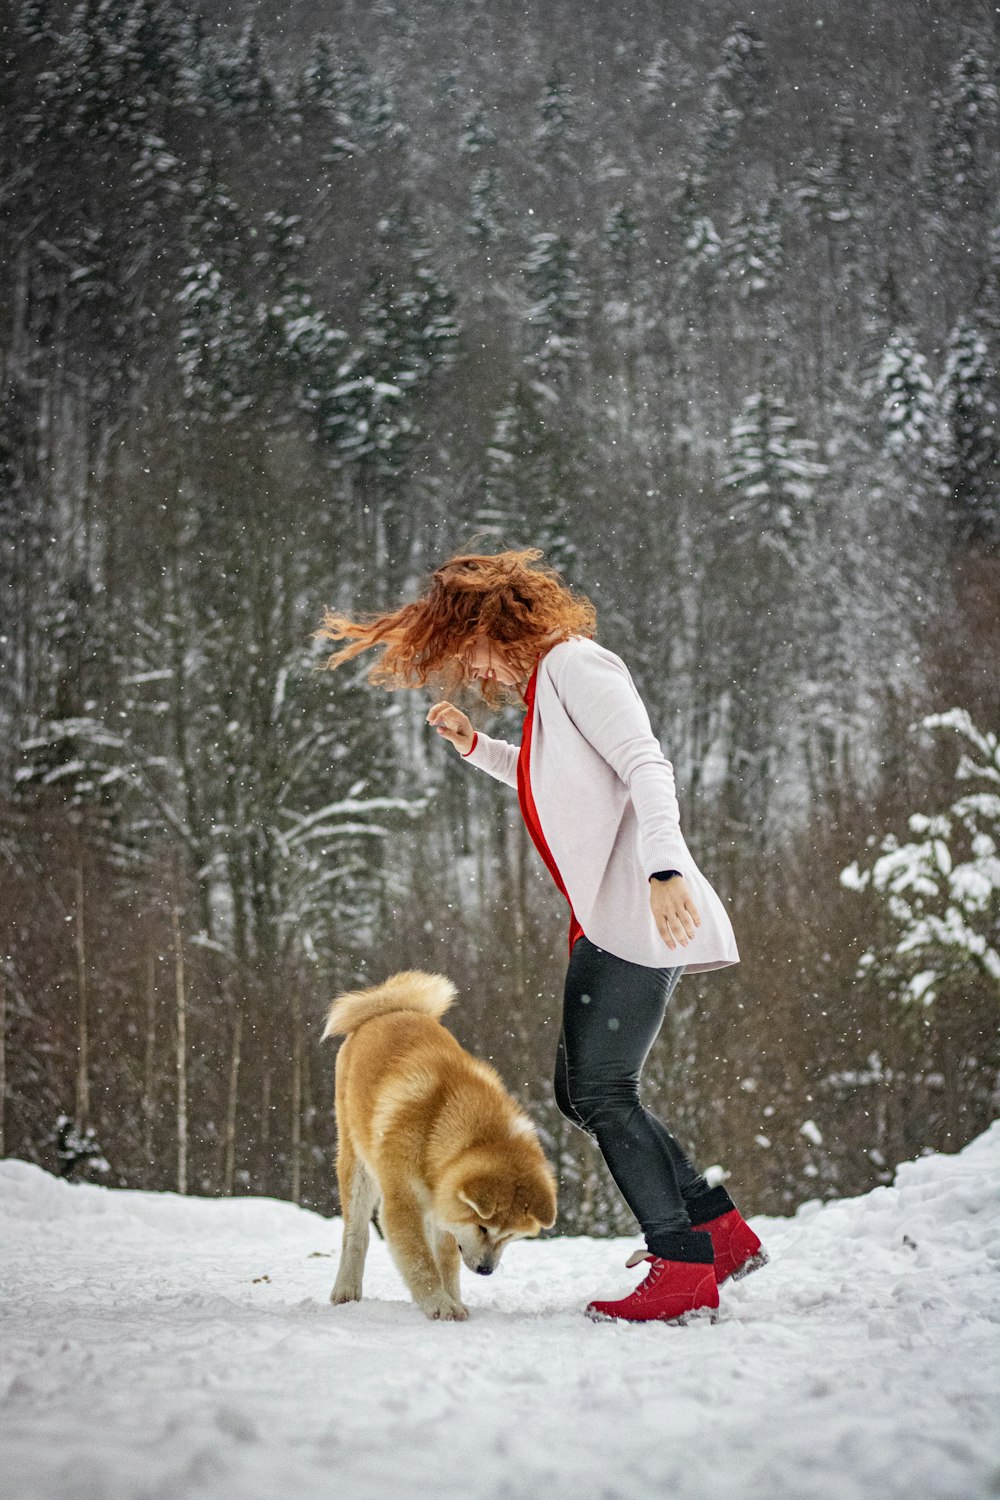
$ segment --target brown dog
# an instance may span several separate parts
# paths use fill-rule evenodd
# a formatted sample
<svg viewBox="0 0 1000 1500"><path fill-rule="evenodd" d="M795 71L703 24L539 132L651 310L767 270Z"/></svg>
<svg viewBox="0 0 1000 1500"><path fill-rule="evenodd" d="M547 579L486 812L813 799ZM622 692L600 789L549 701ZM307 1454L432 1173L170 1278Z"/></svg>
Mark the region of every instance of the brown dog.
<svg viewBox="0 0 1000 1500"><path fill-rule="evenodd" d="M493 1069L464 1050L438 1020L454 999L455 987L442 976L407 970L377 987L341 996L331 1007L323 1036L347 1034L336 1063L337 1168L344 1227L341 1257L331 1301L341 1303L360 1299L371 1217L381 1199L379 1220L393 1257L416 1303L431 1318L462 1320L469 1316L459 1296L459 1254L469 1269L484 1275L492 1273L506 1243L553 1225L556 1211L556 1185L530 1120L510 1097Z"/></svg>

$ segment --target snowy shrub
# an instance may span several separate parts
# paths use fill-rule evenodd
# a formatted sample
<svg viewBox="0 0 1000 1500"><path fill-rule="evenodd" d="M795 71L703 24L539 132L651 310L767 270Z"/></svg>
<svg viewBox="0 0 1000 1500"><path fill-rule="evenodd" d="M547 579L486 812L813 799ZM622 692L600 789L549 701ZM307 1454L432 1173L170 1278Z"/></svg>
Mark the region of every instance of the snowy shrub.
<svg viewBox="0 0 1000 1500"><path fill-rule="evenodd" d="M1000 989L998 894L1000 890L1000 751L997 734L978 730L967 712L958 708L922 719L923 729L955 731L966 742L955 772L956 780L973 783L970 791L956 799L946 811L933 814L915 813L907 820L913 841L902 842L892 833L883 838L880 854L868 868L855 861L840 873L840 884L857 892L868 888L882 895L896 935L888 946L865 952L857 973L897 987L905 1002L932 1005L946 979L983 974Z"/></svg>

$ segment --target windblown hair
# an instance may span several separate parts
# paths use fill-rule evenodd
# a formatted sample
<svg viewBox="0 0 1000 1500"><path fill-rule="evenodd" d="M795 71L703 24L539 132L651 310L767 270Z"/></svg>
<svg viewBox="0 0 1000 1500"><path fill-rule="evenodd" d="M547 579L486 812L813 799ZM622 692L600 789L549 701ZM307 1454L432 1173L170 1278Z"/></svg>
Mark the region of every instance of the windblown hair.
<svg viewBox="0 0 1000 1500"><path fill-rule="evenodd" d="M494 554L457 554L436 569L424 595L396 610L356 620L327 608L316 637L352 642L332 655L323 665L332 670L373 646L384 646L384 654L368 675L371 682L394 688L423 686L432 678L452 688L475 682L484 701L495 709L510 697L496 681L475 679L460 661L461 653L481 639L497 644L514 670L526 677L550 636L594 635L597 611L586 597L571 590L551 567L539 562L543 555L538 548Z"/></svg>

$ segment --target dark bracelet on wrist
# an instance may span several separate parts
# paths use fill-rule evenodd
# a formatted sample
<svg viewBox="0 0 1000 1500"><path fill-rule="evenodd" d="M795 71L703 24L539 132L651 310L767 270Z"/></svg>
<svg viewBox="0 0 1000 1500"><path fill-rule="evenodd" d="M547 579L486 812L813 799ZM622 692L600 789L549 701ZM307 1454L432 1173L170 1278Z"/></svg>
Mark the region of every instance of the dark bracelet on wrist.
<svg viewBox="0 0 1000 1500"><path fill-rule="evenodd" d="M652 873L649 877L650 880L667 881L675 876L680 876L681 872L674 870L668 870Z"/></svg>

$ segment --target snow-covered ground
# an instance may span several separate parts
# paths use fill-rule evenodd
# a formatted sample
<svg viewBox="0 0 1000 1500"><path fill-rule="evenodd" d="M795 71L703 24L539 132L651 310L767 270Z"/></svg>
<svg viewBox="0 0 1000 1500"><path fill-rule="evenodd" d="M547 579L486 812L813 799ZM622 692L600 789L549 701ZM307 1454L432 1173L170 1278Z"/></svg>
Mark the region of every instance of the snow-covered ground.
<svg viewBox="0 0 1000 1500"><path fill-rule="evenodd" d="M634 1242L576 1239L516 1244L493 1279L462 1276L472 1315L467 1324L430 1324L411 1304L381 1242L372 1243L365 1303L335 1309L328 1302L340 1224L273 1200L203 1200L66 1185L17 1160L0 1163L0 1495L6 1500L375 1500L380 1496L468 1500L835 1500L997 1496L1000 1487L1000 1122L956 1157L928 1157L900 1168L896 1186L825 1206L808 1205L790 1220L753 1220L773 1256L770 1266L722 1292L722 1320L683 1328L592 1324L580 1311L593 1294L621 1293L639 1276L622 1265Z"/></svg>

